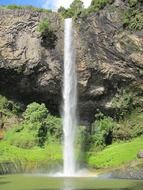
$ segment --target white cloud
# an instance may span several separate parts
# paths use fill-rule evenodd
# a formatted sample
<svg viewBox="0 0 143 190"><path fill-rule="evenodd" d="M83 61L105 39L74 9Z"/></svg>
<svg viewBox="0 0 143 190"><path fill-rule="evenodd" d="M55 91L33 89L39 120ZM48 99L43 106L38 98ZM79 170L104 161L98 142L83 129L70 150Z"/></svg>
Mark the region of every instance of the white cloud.
<svg viewBox="0 0 143 190"><path fill-rule="evenodd" d="M64 6L62 7L68 8L73 1L74 0L45 0L44 5L43 3L43 8L49 8L57 10L59 7ZM84 4L85 8L88 8L86 7L90 6L92 0L82 0Z"/></svg>
<svg viewBox="0 0 143 190"><path fill-rule="evenodd" d="M85 8L89 7L91 3L92 0L82 0L84 3Z"/></svg>
<svg viewBox="0 0 143 190"><path fill-rule="evenodd" d="M66 8L68 8L73 1L74 0L57 0L56 6L58 9L61 5L62 6Z"/></svg>

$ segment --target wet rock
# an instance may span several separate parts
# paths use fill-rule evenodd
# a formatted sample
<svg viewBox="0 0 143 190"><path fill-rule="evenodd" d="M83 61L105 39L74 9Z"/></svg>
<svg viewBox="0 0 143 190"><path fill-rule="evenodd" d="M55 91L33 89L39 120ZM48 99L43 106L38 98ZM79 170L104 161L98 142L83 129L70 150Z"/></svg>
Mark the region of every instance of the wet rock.
<svg viewBox="0 0 143 190"><path fill-rule="evenodd" d="M137 169L133 168L135 169L129 168L125 168L127 169L122 169L116 170L113 172L111 172L110 177L113 178L128 179L137 179L142 180L143 178L143 169L139 168L141 169Z"/></svg>
<svg viewBox="0 0 143 190"><path fill-rule="evenodd" d="M138 158L143 158L143 150L141 150L137 155Z"/></svg>

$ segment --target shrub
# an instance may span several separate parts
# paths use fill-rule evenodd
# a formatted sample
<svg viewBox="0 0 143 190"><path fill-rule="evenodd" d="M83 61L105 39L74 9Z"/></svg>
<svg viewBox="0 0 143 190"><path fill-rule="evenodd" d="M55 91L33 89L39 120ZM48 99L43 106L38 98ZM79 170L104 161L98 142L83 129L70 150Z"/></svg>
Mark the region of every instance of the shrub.
<svg viewBox="0 0 143 190"><path fill-rule="evenodd" d="M35 123L21 122L23 123L14 126L6 132L5 139L7 141L11 144L17 146L17 147L26 148L31 148L35 146L39 145L39 141L37 131L39 130L31 130L34 129L34 125L36 125L36 128L40 128L41 127L40 123Z"/></svg>
<svg viewBox="0 0 143 190"><path fill-rule="evenodd" d="M10 143L15 145L19 147L26 148L31 148L34 146L43 146L46 139L47 131L47 127L45 122L49 112L44 104L39 104L35 102L28 105L27 108L23 114L24 118L24 121L20 124L16 126L15 126L6 133L6 137L5 137Z"/></svg>
<svg viewBox="0 0 143 190"><path fill-rule="evenodd" d="M48 128L47 135L47 142L52 141L60 141L62 137L63 132L62 131L62 123L61 118L58 118L54 116L50 115L49 114L46 120L47 130Z"/></svg>
<svg viewBox="0 0 143 190"><path fill-rule="evenodd" d="M43 104L39 104L35 102L33 103L32 103L28 105L26 110L23 115L26 121L30 121L31 123L36 122L43 122L46 118L49 112L48 111L45 105L46 104L41 103Z"/></svg>
<svg viewBox="0 0 143 190"><path fill-rule="evenodd" d="M108 4L114 3L113 2L113 0L92 0L91 5L91 6L95 8L95 11L97 9L98 10L102 9Z"/></svg>
<svg viewBox="0 0 143 190"><path fill-rule="evenodd" d="M74 17L72 18L76 19L77 19L77 18L82 12L84 10L83 3L81 0L74 0L70 6L70 8L69 9L65 9L62 7L59 8L58 12L61 13L64 18Z"/></svg>
<svg viewBox="0 0 143 190"><path fill-rule="evenodd" d="M128 0L128 3L130 7L133 7L137 5L138 4L138 0Z"/></svg>
<svg viewBox="0 0 143 190"><path fill-rule="evenodd" d="M7 131L5 138L8 141L12 144L23 148L31 148L35 146L44 146L46 141L48 143L51 141L57 142L61 139L62 135L61 119L50 115L45 105L46 104L39 104L35 102L28 105L27 108L23 114L24 118L24 121L20 124L15 126L11 129Z"/></svg>
<svg viewBox="0 0 143 190"><path fill-rule="evenodd" d="M64 14L66 11L66 9L65 8L61 6L58 10L58 13Z"/></svg>
<svg viewBox="0 0 143 190"><path fill-rule="evenodd" d="M133 110L131 114L122 120L120 120L116 128L114 128L113 133L113 137L116 141L121 140L126 140L134 138L142 135L143 133L143 124L142 126L143 120L143 114L141 110L137 109L136 109L134 110Z"/></svg>
<svg viewBox="0 0 143 190"><path fill-rule="evenodd" d="M23 115L24 115L25 120L23 124L26 126L23 128L28 128L29 131L30 129L30 134L32 130L33 131L35 132L35 142L39 142L37 143L39 146L43 146L45 142L47 133L47 127L46 122L45 122L49 112L48 111L45 105L46 104L39 104L35 102L28 105L26 110Z"/></svg>
<svg viewBox="0 0 143 190"><path fill-rule="evenodd" d="M112 99L112 108L116 109L115 110L115 116L117 120L122 119L128 114L130 114L133 109L134 105L133 100L134 100L134 96L133 93L126 89L121 89L120 91L119 89L118 95Z"/></svg>
<svg viewBox="0 0 143 190"><path fill-rule="evenodd" d="M56 44L57 38L56 34L54 33L51 27L51 24L49 20L47 19L42 20L38 25L38 28L37 29L39 33L40 31L41 35L41 44L43 47L52 49L55 48Z"/></svg>
<svg viewBox="0 0 143 190"><path fill-rule="evenodd" d="M112 133L113 129L116 125L116 124L111 117L108 117L104 116L104 117L100 119L95 121L92 125L92 133L91 135L93 136L91 136L93 148L94 146L100 148L101 148L112 143Z"/></svg>
<svg viewBox="0 0 143 190"><path fill-rule="evenodd" d="M8 102L7 98L1 95L0 96L0 110L6 109L7 108L7 104Z"/></svg>
<svg viewBox="0 0 143 190"><path fill-rule="evenodd" d="M50 21L47 19L45 19L41 21L38 25L38 31L41 33L46 32L48 30L49 32L50 28Z"/></svg>
<svg viewBox="0 0 143 190"><path fill-rule="evenodd" d="M111 4L115 1L113 0L92 0L90 7L88 8L88 12L94 12L99 11L99 10L104 8L107 4Z"/></svg>
<svg viewBox="0 0 143 190"><path fill-rule="evenodd" d="M21 108L19 104L11 100L9 100L4 96L0 95L0 111L4 112L7 116L11 115L12 114L17 115L21 114Z"/></svg>
<svg viewBox="0 0 143 190"><path fill-rule="evenodd" d="M123 18L123 27L127 28L131 30L142 30L143 28L143 14L142 10L131 8L127 9L124 13Z"/></svg>

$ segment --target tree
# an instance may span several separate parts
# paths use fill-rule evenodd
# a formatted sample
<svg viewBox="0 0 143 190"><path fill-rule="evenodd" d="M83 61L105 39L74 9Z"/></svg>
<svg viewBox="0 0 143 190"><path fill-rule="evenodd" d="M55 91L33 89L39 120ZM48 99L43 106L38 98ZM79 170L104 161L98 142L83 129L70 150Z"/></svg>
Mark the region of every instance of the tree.
<svg viewBox="0 0 143 190"><path fill-rule="evenodd" d="M91 11L92 12L97 11L104 8L107 4L111 4L115 1L113 0L92 0L91 5L89 8Z"/></svg>
<svg viewBox="0 0 143 190"><path fill-rule="evenodd" d="M64 9L66 8L60 7L61 8L57 11L60 12L63 16L64 18L73 17L74 19L78 18L76 17L79 16L84 9L83 2L80 0L74 0L72 4L71 4L69 9Z"/></svg>
<svg viewBox="0 0 143 190"><path fill-rule="evenodd" d="M35 122L43 122L46 118L49 112L48 111L45 105L46 104L41 103L43 104L39 104L35 102L32 103L28 105L26 110L23 115L25 119L26 120L34 123Z"/></svg>
<svg viewBox="0 0 143 190"><path fill-rule="evenodd" d="M72 4L70 5L70 9L72 9L76 11L79 11L83 9L84 8L83 3L81 0L74 0Z"/></svg>

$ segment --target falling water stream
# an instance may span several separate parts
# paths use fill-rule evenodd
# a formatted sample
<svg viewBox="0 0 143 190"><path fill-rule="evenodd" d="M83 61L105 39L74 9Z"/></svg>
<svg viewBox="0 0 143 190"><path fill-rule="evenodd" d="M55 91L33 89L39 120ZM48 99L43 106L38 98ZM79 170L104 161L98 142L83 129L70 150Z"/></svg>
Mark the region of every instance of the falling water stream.
<svg viewBox="0 0 143 190"><path fill-rule="evenodd" d="M75 55L74 40L73 35L74 37L74 32L71 18L67 18L69 19L65 19L65 28L64 49L64 82L63 97L64 101L63 110L64 111L63 116L63 120L64 140L64 151L63 155L64 163L64 176L74 176L75 174L76 167L75 158L74 147L76 128L76 116L77 96L77 79L76 72Z"/></svg>

